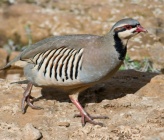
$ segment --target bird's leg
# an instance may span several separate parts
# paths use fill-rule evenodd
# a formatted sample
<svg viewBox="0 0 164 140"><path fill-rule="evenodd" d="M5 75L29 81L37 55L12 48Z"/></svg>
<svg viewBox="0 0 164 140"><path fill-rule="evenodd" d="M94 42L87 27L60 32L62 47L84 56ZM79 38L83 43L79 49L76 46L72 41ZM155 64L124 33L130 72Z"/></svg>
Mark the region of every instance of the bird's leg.
<svg viewBox="0 0 164 140"><path fill-rule="evenodd" d="M30 99L34 99L35 98L31 96L31 92L33 84L32 83L28 83L27 87L24 92L21 105L23 115L25 112L25 103L26 101L27 105L34 109L40 109L42 108L33 105Z"/></svg>
<svg viewBox="0 0 164 140"><path fill-rule="evenodd" d="M75 115L75 117L81 117L82 126L85 126L86 122L88 122L92 124L97 125L104 126L103 123L97 122L96 122L92 119L108 119L108 117L104 116L96 116L92 117L89 113L87 113L78 101L77 96L74 96L74 93L73 95L69 95L69 97L72 102L78 109L80 113L79 115Z"/></svg>

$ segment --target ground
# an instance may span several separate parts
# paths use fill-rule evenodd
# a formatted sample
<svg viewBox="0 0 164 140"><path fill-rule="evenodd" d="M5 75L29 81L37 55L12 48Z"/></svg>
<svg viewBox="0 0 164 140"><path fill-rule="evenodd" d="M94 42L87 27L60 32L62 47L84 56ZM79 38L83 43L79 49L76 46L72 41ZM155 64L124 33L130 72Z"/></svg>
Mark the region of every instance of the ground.
<svg viewBox="0 0 164 140"><path fill-rule="evenodd" d="M44 108L41 110L34 110L28 107L26 113L22 115L20 107L24 84L10 84L14 81L1 79L0 82L1 95L0 106L0 139L14 139L35 140L39 139L48 140L74 140L81 139L92 140L90 139L99 140L106 140L111 139L115 140L119 139L124 140L130 139L142 140L152 140L157 139L162 140L164 137L164 102L163 104L164 96L164 76L156 73L144 73L131 70L118 72L113 78L106 82L95 86L82 93L79 99L89 113L95 115L105 115L109 117L109 119L101 120L95 120L104 123L105 127L95 126L88 123L83 127L82 127L80 118L74 118L73 115L79 113L75 107L70 101L66 93L49 88L45 89L34 87L31 94L38 99L33 103Z"/></svg>

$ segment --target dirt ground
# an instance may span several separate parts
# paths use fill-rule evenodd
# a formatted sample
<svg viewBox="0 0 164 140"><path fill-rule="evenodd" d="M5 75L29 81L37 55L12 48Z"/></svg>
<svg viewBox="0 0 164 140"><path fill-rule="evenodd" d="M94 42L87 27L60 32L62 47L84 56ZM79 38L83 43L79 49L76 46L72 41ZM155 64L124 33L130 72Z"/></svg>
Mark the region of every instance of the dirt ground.
<svg viewBox="0 0 164 140"><path fill-rule="evenodd" d="M14 80L8 80L0 79L1 98L0 103L0 139L3 140L39 140L37 139L46 140L102 140L163 140L164 138L164 75L153 73L143 73L132 70L121 71L108 81L91 88L80 95L79 100L88 112L93 115L105 115L109 117L109 119L101 120L95 120L104 123L105 127L95 126L88 123L83 127L82 127L80 118L74 118L73 115L79 113L75 107L70 101L66 93L49 88L43 89L34 87L31 94L38 99L33 103L44 108L41 110L34 110L28 107L26 113L22 115L20 107L24 84L11 84Z"/></svg>

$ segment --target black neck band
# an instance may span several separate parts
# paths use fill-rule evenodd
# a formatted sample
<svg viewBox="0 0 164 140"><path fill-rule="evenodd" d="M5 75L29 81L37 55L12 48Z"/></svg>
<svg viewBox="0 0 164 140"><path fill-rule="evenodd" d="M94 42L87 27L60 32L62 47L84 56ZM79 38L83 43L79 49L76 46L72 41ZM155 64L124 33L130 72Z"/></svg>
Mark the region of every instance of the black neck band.
<svg viewBox="0 0 164 140"><path fill-rule="evenodd" d="M121 40L118 36L118 32L115 32L114 37L115 45L114 46L116 50L119 54L119 58L117 59L121 60L124 60L127 50L127 46L126 45L124 46Z"/></svg>

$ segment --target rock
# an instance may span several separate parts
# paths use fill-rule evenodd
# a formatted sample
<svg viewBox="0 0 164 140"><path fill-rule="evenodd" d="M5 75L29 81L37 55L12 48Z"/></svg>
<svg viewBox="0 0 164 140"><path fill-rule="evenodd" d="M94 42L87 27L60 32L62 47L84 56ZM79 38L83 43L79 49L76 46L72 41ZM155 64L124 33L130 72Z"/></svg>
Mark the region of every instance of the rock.
<svg viewBox="0 0 164 140"><path fill-rule="evenodd" d="M41 132L32 125L32 124L29 123L27 124L26 125L23 129L22 136L24 140L37 140L41 138L42 136Z"/></svg>
<svg viewBox="0 0 164 140"><path fill-rule="evenodd" d="M60 122L59 121L58 126L62 126L69 127L70 125L70 123L68 122Z"/></svg>
<svg viewBox="0 0 164 140"><path fill-rule="evenodd" d="M136 93L137 95L149 97L157 97L164 98L164 76L163 74L161 75L155 76L155 77L151 79L150 83L149 83L138 91Z"/></svg>

